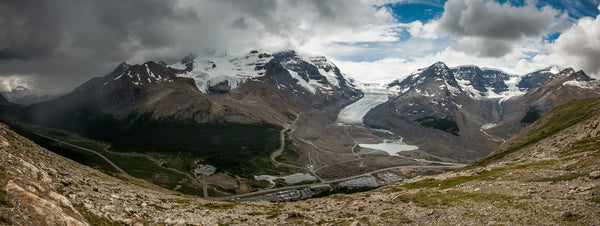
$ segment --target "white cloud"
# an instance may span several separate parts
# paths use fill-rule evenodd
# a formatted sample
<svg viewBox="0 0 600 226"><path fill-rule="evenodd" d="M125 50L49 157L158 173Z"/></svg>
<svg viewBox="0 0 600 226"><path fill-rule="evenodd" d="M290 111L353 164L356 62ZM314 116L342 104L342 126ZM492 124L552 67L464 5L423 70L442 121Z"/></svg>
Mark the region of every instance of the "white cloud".
<svg viewBox="0 0 600 226"><path fill-rule="evenodd" d="M31 77L29 76L7 76L5 77L0 77L0 92L10 92L20 86L29 89L34 88L30 85L31 81Z"/></svg>
<svg viewBox="0 0 600 226"><path fill-rule="evenodd" d="M439 21L435 20L434 20L424 24L420 21L415 21L410 23L406 25L407 29L407 32L412 36L410 37L418 38L433 39L440 38L440 36L438 32Z"/></svg>
<svg viewBox="0 0 600 226"><path fill-rule="evenodd" d="M350 43L363 42L384 42L397 40L395 29L395 20L390 10L386 7L375 7L379 2L360 0L342 0L328 1L312 0L290 1L273 0L251 1L223 1L186 1L182 3L182 7L191 7L195 9L203 23L192 28L206 40L196 39L198 48L210 47L222 50L244 52L250 49L281 49L290 48L311 51L310 47L317 49L322 46L334 42L346 42ZM229 24L240 20L241 17L245 23L244 29L224 29Z"/></svg>
<svg viewBox="0 0 600 226"><path fill-rule="evenodd" d="M536 56L533 60L535 62L546 62L568 67L572 67L583 70L587 73L595 76L596 77L600 77L600 15L595 18L586 17L582 18L574 25L560 35L550 47L547 53Z"/></svg>
<svg viewBox="0 0 600 226"><path fill-rule="evenodd" d="M507 3L501 4L493 1L475 0L450 0L445 4L443 16L439 20L439 31L449 35L458 40L459 45L456 48L466 52L482 56L500 57L511 52L513 45L517 42L534 39L540 39L549 33L558 31L565 28L569 23L569 19L566 13L561 14L561 12L549 6L545 6L541 10L536 7L534 3L528 2L525 6L519 7L512 6Z"/></svg>
<svg viewBox="0 0 600 226"><path fill-rule="evenodd" d="M522 75L551 65L553 63L537 62L530 62L524 59L527 53L534 49L540 48L544 45L534 42L522 42L514 48L511 52L500 58L485 57L481 57L464 52L451 47L448 47L441 51L420 57L408 58L387 58L372 62L358 62L335 60L336 65L345 73L359 81L366 82L374 81L381 82L388 82L397 79L402 79L418 69L427 67L436 62L441 61L445 63L450 67L454 67L462 65L476 65L480 67L493 68L499 69L511 74Z"/></svg>
<svg viewBox="0 0 600 226"><path fill-rule="evenodd" d="M372 5L379 6L386 5L399 3L404 1L406 0L367 0L365 1Z"/></svg>

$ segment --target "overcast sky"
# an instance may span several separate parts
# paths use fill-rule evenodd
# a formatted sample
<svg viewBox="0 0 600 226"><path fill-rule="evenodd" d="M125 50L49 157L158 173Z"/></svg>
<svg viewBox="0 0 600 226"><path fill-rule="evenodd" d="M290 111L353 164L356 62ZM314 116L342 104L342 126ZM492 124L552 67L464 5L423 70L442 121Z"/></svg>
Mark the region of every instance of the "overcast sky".
<svg viewBox="0 0 600 226"><path fill-rule="evenodd" d="M361 81L387 81L403 77L415 70L443 60L450 66L471 64L502 69L510 73L521 74L555 64L564 67L573 67L600 78L600 33L599 0L578 1L558 0L539 1L517 0L436 0L430 1L412 0L137 0L0 0L0 92L22 85L46 93L57 93L69 91L92 77L108 74L119 62L140 63L150 60L162 60L171 64L193 51L201 54L212 51L242 54L254 49L272 52L291 48L303 53L323 55L333 60L343 72Z"/></svg>

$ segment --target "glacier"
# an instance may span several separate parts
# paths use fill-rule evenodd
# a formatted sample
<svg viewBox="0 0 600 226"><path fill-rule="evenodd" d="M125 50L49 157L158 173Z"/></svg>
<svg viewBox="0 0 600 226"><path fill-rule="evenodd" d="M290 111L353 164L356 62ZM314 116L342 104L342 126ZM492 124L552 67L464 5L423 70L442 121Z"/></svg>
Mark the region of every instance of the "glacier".
<svg viewBox="0 0 600 226"><path fill-rule="evenodd" d="M362 90L364 94L362 98L355 102L349 105L342 109L338 115L336 122L340 124L363 124L363 117L372 109L388 100L390 94L388 89L383 85L376 83L364 83L359 85L355 88Z"/></svg>

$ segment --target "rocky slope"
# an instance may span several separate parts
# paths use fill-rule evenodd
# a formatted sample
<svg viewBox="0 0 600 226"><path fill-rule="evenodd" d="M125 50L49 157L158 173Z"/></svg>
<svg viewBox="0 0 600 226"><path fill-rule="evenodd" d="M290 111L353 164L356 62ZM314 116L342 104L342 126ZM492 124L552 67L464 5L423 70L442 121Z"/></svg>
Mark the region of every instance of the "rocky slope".
<svg viewBox="0 0 600 226"><path fill-rule="evenodd" d="M456 224L460 225L485 224L530 224L563 225L600 224L600 98L573 102L553 109L508 141L492 154L467 168L454 172L420 178L409 184L392 184L373 191L314 199L288 203L221 203L184 195L162 189L142 180L118 174L111 176L61 157L42 148L13 132L4 125L0 125L0 181L3 189L0 195L1 223L23 225L46 223L76 225L116 223L130 225L183 225L188 224L205 225L224 224L263 225L310 224L391 225L406 224L423 225Z"/></svg>

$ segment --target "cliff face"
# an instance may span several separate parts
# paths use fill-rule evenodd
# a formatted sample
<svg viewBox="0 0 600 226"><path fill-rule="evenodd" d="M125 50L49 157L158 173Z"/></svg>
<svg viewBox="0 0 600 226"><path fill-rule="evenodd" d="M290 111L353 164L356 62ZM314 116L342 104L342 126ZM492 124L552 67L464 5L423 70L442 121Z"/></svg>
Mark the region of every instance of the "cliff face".
<svg viewBox="0 0 600 226"><path fill-rule="evenodd" d="M486 158L462 170L418 179L411 183L389 185L373 191L343 195L339 194L327 197L287 203L223 203L180 194L161 188L142 180L119 174L108 175L59 156L40 147L10 130L5 125L0 125L0 180L2 188L0 195L1 223L24 225L48 223L53 224L82 225L114 222L127 225L144 224L182 225L186 224L207 225L231 223L248 225L299 224L366 224L387 225L410 224L594 224L600 224L600 103L600 98L572 102L549 111Z"/></svg>

